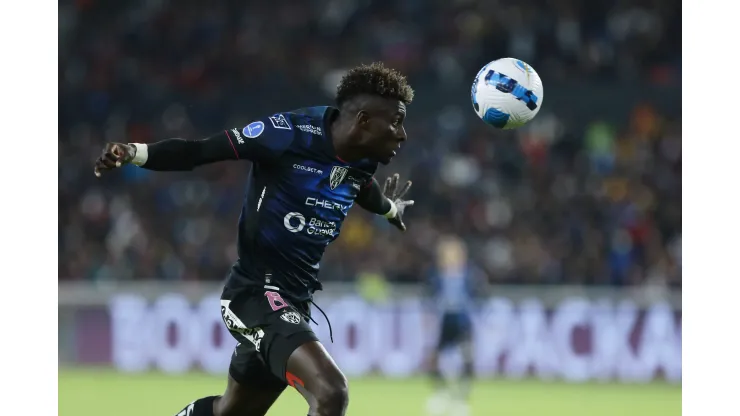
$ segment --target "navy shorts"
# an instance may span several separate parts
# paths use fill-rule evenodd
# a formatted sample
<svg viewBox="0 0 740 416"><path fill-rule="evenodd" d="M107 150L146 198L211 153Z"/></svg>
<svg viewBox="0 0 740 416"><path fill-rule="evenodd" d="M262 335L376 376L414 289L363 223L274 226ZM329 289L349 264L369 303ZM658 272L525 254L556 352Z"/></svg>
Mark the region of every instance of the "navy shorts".
<svg viewBox="0 0 740 416"><path fill-rule="evenodd" d="M444 313L441 320L440 324L439 341L438 339L437 349L440 350L458 345L464 342L471 340L472 333L471 328L472 323L468 315L460 313Z"/></svg>
<svg viewBox="0 0 740 416"><path fill-rule="evenodd" d="M239 342L231 358L229 370L231 377L240 384L257 386L262 389L271 388L282 390L289 384L286 375L287 362L292 352L305 343L319 340L306 320L310 313L309 302L298 303L283 299L278 291L256 287L236 291L225 289L221 299L221 311L224 322L231 334Z"/></svg>

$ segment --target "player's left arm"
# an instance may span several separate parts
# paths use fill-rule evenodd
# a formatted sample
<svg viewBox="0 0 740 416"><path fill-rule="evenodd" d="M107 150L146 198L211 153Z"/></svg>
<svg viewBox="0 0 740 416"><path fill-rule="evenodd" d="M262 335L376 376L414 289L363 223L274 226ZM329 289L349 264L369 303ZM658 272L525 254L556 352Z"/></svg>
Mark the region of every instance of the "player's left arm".
<svg viewBox="0 0 740 416"><path fill-rule="evenodd" d="M414 204L414 200L405 200L404 197L410 188L412 183L411 181L407 181L405 185L400 189L398 187L399 175L395 174L391 177L387 178L383 190L375 178L373 178L369 186L364 187L360 192L356 200L359 206L368 211L376 214L385 216L389 222L404 232L406 227L403 221L403 215L405 208Z"/></svg>

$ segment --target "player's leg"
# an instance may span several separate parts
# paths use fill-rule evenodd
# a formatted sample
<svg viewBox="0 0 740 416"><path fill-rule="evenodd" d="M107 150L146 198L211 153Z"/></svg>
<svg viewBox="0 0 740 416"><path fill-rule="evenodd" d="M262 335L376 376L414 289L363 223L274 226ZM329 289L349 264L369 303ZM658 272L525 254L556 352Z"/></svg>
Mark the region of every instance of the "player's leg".
<svg viewBox="0 0 740 416"><path fill-rule="evenodd" d="M175 415L178 416L264 416L272 405L282 392L274 390L242 386L229 375L226 390L222 396L211 396L199 399L186 406L182 411Z"/></svg>
<svg viewBox="0 0 740 416"><path fill-rule="evenodd" d="M463 362L461 374L457 388L453 395L451 404L454 414L461 416L465 416L469 414L469 401L474 373L473 348L473 342L471 328L469 321L465 320L466 317L462 317L464 321L460 323L458 342L462 356Z"/></svg>
<svg viewBox="0 0 740 416"><path fill-rule="evenodd" d="M309 416L341 416L345 414L349 401L347 380L334 361L319 341L309 341L300 346L293 351L288 359L286 376L288 383L301 393L309 405Z"/></svg>
<svg viewBox="0 0 740 416"><path fill-rule="evenodd" d="M443 351L453 346L455 341L454 324L453 318L450 314L444 313L439 321L439 330L438 341L435 346L429 357L428 364L428 374L433 384L434 392L427 402L427 413L433 416L445 414L448 410L452 399L448 390L448 383L444 378L440 366L440 358Z"/></svg>
<svg viewBox="0 0 740 416"><path fill-rule="evenodd" d="M469 397L472 385L472 381L474 376L474 356L473 345L472 326L464 322L462 330L460 345L463 361L463 366L461 376L461 389L460 393L463 399L467 400Z"/></svg>
<svg viewBox="0 0 740 416"><path fill-rule="evenodd" d="M297 304L281 297L280 292L270 290L254 295L244 295L222 303L226 324L231 328L252 341L244 343L254 345L259 357L266 365L273 378L284 384L293 386L307 401L310 416L337 416L344 415L348 403L347 382L345 378L321 344L305 318L310 311L307 303Z"/></svg>
<svg viewBox="0 0 740 416"><path fill-rule="evenodd" d="M186 406L177 416L264 416L271 406L284 390L287 385L273 375L259 357L255 348L251 343L238 344L232 357L225 393L220 396L211 396L199 399Z"/></svg>

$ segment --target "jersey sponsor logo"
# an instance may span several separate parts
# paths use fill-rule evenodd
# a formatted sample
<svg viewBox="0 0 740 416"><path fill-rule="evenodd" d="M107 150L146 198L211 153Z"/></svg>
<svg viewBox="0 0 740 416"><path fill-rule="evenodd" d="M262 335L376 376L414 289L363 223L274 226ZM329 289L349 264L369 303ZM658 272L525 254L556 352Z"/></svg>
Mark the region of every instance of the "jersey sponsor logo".
<svg viewBox="0 0 740 416"><path fill-rule="evenodd" d="M330 175L330 189L335 190L344 180L349 170L345 167L333 166Z"/></svg>
<svg viewBox="0 0 740 416"><path fill-rule="evenodd" d="M297 212L292 212L287 214L284 218L284 226L288 231L293 233L297 233L303 230L306 222L305 217L301 214Z"/></svg>
<svg viewBox="0 0 740 416"><path fill-rule="evenodd" d="M335 222L312 217L308 222L308 226L305 218L303 214L295 212L290 212L284 218L284 225L287 230L292 233L298 233L304 231L310 235L328 236L331 237L335 236L337 226Z"/></svg>
<svg viewBox="0 0 740 416"><path fill-rule="evenodd" d="M292 130L292 129L289 123L283 114L277 114L268 118L270 119L270 120L274 128L279 129Z"/></svg>
<svg viewBox="0 0 740 416"><path fill-rule="evenodd" d="M311 218L309 222L308 227L305 232L310 235L320 235L332 237L335 235L336 229L336 223L332 221L327 221L320 219L315 218Z"/></svg>
<svg viewBox="0 0 740 416"><path fill-rule="evenodd" d="M323 134L321 128L316 126L310 125L296 125L296 128L304 132L320 136Z"/></svg>
<svg viewBox="0 0 740 416"><path fill-rule="evenodd" d="M317 174L318 175L323 175L323 170L311 167L304 166L299 164L293 164L293 169L304 171Z"/></svg>
<svg viewBox="0 0 740 416"><path fill-rule="evenodd" d="M242 131L243 135L248 138L255 138L259 136L264 132L265 128L264 123L260 121L256 121L251 123L245 127ZM244 144L241 141L240 144Z"/></svg>
<svg viewBox="0 0 740 416"><path fill-rule="evenodd" d="M307 197L304 205L315 207L319 207L334 210L345 211L351 207L349 206L345 206L330 200L326 200L312 197Z"/></svg>
<svg viewBox="0 0 740 416"><path fill-rule="evenodd" d="M244 144L244 139L242 138L242 134L239 132L237 128L234 128L231 130L238 144Z"/></svg>
<svg viewBox="0 0 740 416"><path fill-rule="evenodd" d="M233 333L239 334L254 344L258 352L260 348L261 341L264 336L264 331L260 328L248 328L236 315L230 308L231 301L221 299L221 308L222 318L228 330Z"/></svg>
<svg viewBox="0 0 740 416"><path fill-rule="evenodd" d="M291 311L287 312L285 312L279 317L283 320L289 323L294 324L300 324L301 320L301 319L298 313Z"/></svg>

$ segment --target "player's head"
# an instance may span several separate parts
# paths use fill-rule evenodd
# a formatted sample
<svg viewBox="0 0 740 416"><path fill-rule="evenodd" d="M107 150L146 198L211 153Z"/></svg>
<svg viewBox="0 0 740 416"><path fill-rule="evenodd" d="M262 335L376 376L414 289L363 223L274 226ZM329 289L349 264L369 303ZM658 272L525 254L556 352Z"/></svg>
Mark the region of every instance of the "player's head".
<svg viewBox="0 0 740 416"><path fill-rule="evenodd" d="M386 68L381 62L368 65L363 65L349 70L340 81L337 90L336 101L344 122L351 124L348 132L355 147L362 148L364 156L384 164L389 163L402 142L406 140L406 134L403 124L406 114L406 106L411 103L414 93L403 75L392 69Z"/></svg>
<svg viewBox="0 0 740 416"><path fill-rule="evenodd" d="M467 250L464 242L459 238L452 235L446 235L439 240L437 246L437 258L438 266L442 269L455 269L464 266L467 260Z"/></svg>

